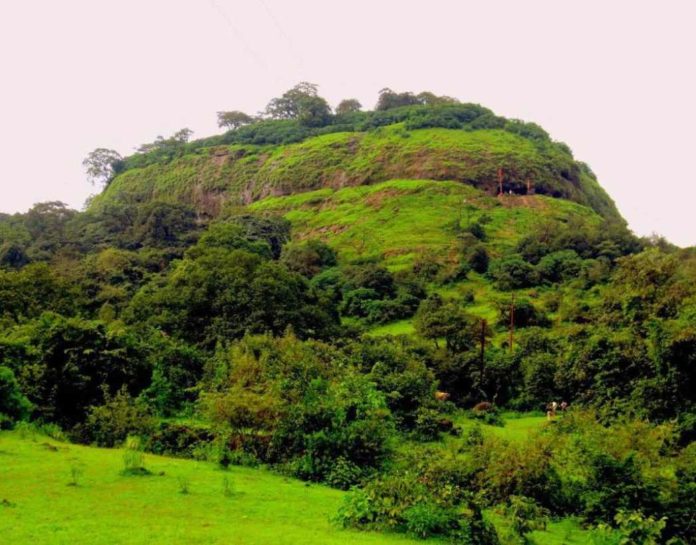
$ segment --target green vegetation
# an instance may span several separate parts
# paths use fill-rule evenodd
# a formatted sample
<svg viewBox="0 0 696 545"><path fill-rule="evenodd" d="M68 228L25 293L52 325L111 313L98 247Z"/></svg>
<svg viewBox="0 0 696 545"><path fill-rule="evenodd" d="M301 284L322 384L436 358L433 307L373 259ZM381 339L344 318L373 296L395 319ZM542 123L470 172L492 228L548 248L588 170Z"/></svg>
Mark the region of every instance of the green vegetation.
<svg viewBox="0 0 696 545"><path fill-rule="evenodd" d="M16 432L0 434L0 531L7 543L49 543L58 545L73 543L141 545L150 544L265 544L269 542L287 544L305 543L310 544L408 544L416 541L400 536L341 530L329 521L341 503L343 493L323 486L312 486L258 469L236 467L223 471L208 463L147 455L146 463L152 472L152 477L138 478L121 475L122 464L121 451L92 448L57 442L37 435L34 440L21 439ZM66 486L70 478L70 469L77 459L85 470L75 487ZM180 479L188 475L188 494L180 494Z"/></svg>
<svg viewBox="0 0 696 545"><path fill-rule="evenodd" d="M83 213L45 202L22 214L0 216L0 428L18 430L1 436L0 511L15 518L6 535L68 542L100 526L96 541L167 541L186 520L186 542L295 542L444 540L469 545L584 543L595 545L694 543L696 480L696 253L657 238L639 239L630 232L588 169L536 125L497 117L484 108L428 93L381 92L377 108L369 113L348 99L334 115L313 84L302 83L271 102L261 121L234 110L219 116L228 133L192 142L188 129L146 145L126 159L98 149L86 163L90 175L107 185ZM36 431L73 443L30 441ZM88 449L77 444L116 448L124 451Z"/></svg>

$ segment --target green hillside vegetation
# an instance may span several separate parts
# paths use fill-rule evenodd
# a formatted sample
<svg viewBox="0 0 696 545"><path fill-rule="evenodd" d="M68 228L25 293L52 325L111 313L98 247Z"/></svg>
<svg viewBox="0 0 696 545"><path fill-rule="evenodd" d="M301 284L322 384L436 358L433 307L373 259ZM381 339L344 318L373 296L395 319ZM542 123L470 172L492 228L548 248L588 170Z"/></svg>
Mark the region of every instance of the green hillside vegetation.
<svg viewBox="0 0 696 545"><path fill-rule="evenodd" d="M437 182L429 180L393 180L375 185L337 189L325 189L284 197L270 197L251 205L250 210L282 213L292 224L294 236L298 239L319 239L332 246L345 261L378 259L393 271L412 266L416 256L430 253L445 258L453 251L457 251L457 235L473 224L483 224L489 241L488 247L491 255L498 256L512 249L528 233L549 220L566 222L576 221L598 226L602 219L590 210L571 202L537 195L529 196L508 196L501 199L492 197L481 191L455 182Z"/></svg>
<svg viewBox="0 0 696 545"><path fill-rule="evenodd" d="M565 544L620 545L681 545L695 543L696 481L696 251L676 248L659 237L641 239L632 234L588 168L537 125L495 116L490 110L448 97L383 90L374 111L362 111L356 100L345 100L333 111L312 84L304 83L271 100L261 119L236 111L217 113L224 134L192 142L187 128L143 146L129 158L99 147L84 161L89 177L105 187L80 213L59 202L40 203L24 214L0 215L0 429L40 429L68 442L22 439L19 430L0 433L0 528L16 542L69 542L99 526L92 543L132 540L177 542L173 531L187 532L183 542L407 542L415 537L471 545ZM72 456L86 463L79 487L65 482ZM227 475L243 493L227 499L218 488ZM154 476L133 465L144 455ZM124 453L131 464L121 476Z"/></svg>
<svg viewBox="0 0 696 545"><path fill-rule="evenodd" d="M368 132L345 132L313 137L301 143L278 146L235 145L197 148L195 152L167 162L127 170L112 181L106 191L91 204L96 209L112 202L129 203L156 200L191 203L202 213L217 215L223 203L245 204L270 195L285 195L324 188L375 183L397 178L414 178L458 181L496 193L498 169L503 168L505 191L526 192L528 180L536 193L567 198L592 207L607 217L619 217L613 204L587 169L577 164L566 150L549 143L539 143L500 129L467 131L451 129L427 129L407 130L400 124Z"/></svg>

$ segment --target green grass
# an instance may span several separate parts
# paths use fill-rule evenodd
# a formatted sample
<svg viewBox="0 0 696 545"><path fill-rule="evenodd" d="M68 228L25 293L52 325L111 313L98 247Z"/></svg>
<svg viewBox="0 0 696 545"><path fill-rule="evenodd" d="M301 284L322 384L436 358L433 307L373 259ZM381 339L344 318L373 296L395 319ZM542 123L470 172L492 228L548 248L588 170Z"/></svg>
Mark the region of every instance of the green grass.
<svg viewBox="0 0 696 545"><path fill-rule="evenodd" d="M546 416L533 413L523 415L509 414L503 414L504 426L495 426L484 424L470 417L468 413L459 413L453 419L455 425L461 428L463 437L469 430L477 425L481 426L484 433L512 441L520 441L541 430L547 423ZM459 442L460 438L454 438Z"/></svg>
<svg viewBox="0 0 696 545"><path fill-rule="evenodd" d="M511 248L527 233L545 220L577 217L591 223L599 222L601 218L589 209L574 203L542 196L507 196L501 199L490 196L469 186L456 182L425 180L392 180L369 186L347 187L336 190L326 189L282 197L271 197L250 205L251 210L281 212L293 224L293 235L299 239L317 238L325 241L337 250L342 261L370 258L380 258L393 270L410 267L418 254L429 253L446 256L456 251L456 224L465 228L467 224L485 217L488 249L495 256Z"/></svg>
<svg viewBox="0 0 696 545"><path fill-rule="evenodd" d="M415 331L412 320L405 319L393 322L380 326L376 326L368 332L369 335L376 336L384 336L391 335L395 336L400 335L412 335Z"/></svg>
<svg viewBox="0 0 696 545"><path fill-rule="evenodd" d="M0 542L16 545L106 545L285 544L406 544L415 542L403 536L343 530L332 525L329 520L342 500L343 492L316 485L310 485L270 473L264 470L235 467L226 472L207 463L145 455L145 463L153 476L122 476L122 451L65 444L41 437L22 439L17 432L1 432L0 440ZM77 486L68 486L74 466L80 467ZM224 493L224 478L231 484L232 495ZM181 493L182 483L187 483L188 493Z"/></svg>

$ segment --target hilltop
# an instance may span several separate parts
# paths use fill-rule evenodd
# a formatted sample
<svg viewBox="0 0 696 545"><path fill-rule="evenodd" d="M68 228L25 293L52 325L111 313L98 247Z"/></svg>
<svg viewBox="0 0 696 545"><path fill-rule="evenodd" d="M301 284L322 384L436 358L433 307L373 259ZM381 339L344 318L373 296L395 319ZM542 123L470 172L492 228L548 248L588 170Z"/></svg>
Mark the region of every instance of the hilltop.
<svg viewBox="0 0 696 545"><path fill-rule="evenodd" d="M500 193L520 195L534 194L566 199L588 206L607 219L620 219L615 206L587 166L574 160L568 146L555 143L541 130L533 131L525 123L504 121L506 128L476 128L475 121L490 115L485 109L474 105L403 107L399 122L377 126L367 131L359 129L369 122L355 123L356 130L347 132L344 124L330 125L324 128L331 133L306 137L300 142L281 145L230 144L213 146L217 140L197 141L182 145L173 153L160 158L157 153L149 152L123 161L120 173L113 178L104 192L91 203L94 210L112 203L139 203L155 200L190 204L202 215L212 217L219 215L225 205L246 205L269 196L290 195L320 189L373 184L395 179L424 179L459 182L479 189L490 195ZM423 117L436 127L443 110L452 115L471 116L472 111L480 113L461 128L412 128L411 119ZM278 121L276 129L286 129L286 122ZM275 122L264 122L271 131Z"/></svg>

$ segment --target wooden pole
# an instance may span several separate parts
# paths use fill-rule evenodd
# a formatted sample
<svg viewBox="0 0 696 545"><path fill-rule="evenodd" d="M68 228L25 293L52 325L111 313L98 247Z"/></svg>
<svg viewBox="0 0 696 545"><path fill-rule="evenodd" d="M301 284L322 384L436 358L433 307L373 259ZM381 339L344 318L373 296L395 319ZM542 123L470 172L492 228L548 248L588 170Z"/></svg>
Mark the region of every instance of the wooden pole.
<svg viewBox="0 0 696 545"><path fill-rule="evenodd" d="M509 341L510 353L513 349L514 333L514 323L515 301L515 296L513 293L512 297L510 311L510 324L509 337Z"/></svg>
<svg viewBox="0 0 696 545"><path fill-rule="evenodd" d="M498 172L498 179L499 191L499 195L503 195L503 175L504 177L503 169L499 167Z"/></svg>
<svg viewBox="0 0 696 545"><path fill-rule="evenodd" d="M487 321L484 319L481 320L480 343L480 382L481 388L484 382L485 370L485 336L487 325Z"/></svg>

